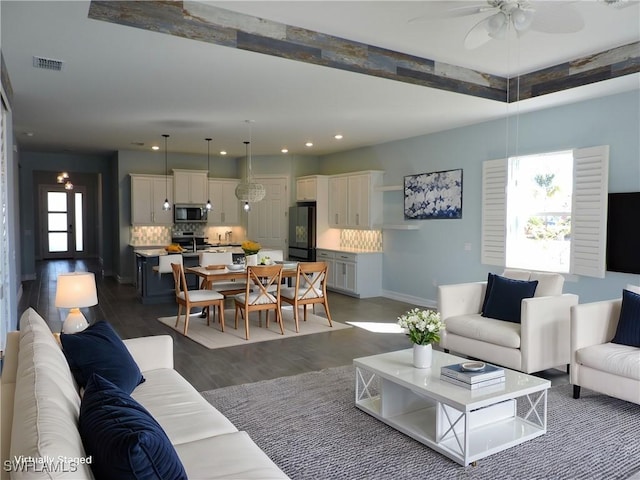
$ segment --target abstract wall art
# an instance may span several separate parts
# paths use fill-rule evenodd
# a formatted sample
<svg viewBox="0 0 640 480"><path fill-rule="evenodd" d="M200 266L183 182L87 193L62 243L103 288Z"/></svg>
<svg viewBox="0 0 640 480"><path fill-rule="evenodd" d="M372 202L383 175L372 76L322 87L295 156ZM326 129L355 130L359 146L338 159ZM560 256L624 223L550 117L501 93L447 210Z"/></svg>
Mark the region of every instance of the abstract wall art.
<svg viewBox="0 0 640 480"><path fill-rule="evenodd" d="M418 219L458 219L462 218L463 169L457 169L404 176L404 216L405 220Z"/></svg>

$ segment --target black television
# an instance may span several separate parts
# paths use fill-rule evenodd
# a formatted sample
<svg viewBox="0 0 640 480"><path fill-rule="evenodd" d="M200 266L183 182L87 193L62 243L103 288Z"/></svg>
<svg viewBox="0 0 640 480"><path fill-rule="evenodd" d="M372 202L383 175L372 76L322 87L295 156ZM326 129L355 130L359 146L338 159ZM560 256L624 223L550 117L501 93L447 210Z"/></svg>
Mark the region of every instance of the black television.
<svg viewBox="0 0 640 480"><path fill-rule="evenodd" d="M608 271L640 274L640 192L631 192L627 193L608 193L607 236L606 261Z"/></svg>

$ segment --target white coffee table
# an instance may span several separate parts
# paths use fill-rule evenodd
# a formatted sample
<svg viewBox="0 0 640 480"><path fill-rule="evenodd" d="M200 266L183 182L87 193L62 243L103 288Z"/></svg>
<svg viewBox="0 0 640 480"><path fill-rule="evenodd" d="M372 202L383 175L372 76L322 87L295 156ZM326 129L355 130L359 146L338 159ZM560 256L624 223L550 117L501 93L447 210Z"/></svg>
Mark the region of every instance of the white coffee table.
<svg viewBox="0 0 640 480"><path fill-rule="evenodd" d="M466 359L434 350L432 367L428 369L418 369L412 366L412 349L354 359L356 370L356 406L383 422L446 456L464 466L483 458L546 433L547 419L547 391L550 387L550 381L505 368L505 384L471 390L440 380L440 366L464 362Z"/></svg>

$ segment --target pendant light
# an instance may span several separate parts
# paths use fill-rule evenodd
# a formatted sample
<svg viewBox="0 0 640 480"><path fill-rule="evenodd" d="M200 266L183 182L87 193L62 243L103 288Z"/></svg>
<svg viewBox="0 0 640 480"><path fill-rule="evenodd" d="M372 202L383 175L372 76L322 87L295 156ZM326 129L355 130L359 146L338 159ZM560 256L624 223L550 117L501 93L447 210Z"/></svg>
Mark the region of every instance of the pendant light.
<svg viewBox="0 0 640 480"><path fill-rule="evenodd" d="M168 134L163 134L165 146L165 200L162 207L164 211L169 211L171 207L168 198L168 175L167 144L167 140L169 136Z"/></svg>
<svg viewBox="0 0 640 480"><path fill-rule="evenodd" d="M251 208L250 203L259 202L265 197L266 192L264 186L261 184L252 182L251 153L250 149L251 137L251 120L246 120L246 122L249 126L249 141L242 142L245 144L247 163L247 171L246 180L238 184L235 191L235 195L240 201L244 202L244 209L247 213Z"/></svg>
<svg viewBox="0 0 640 480"><path fill-rule="evenodd" d="M207 177L208 177L210 173L210 143L212 139L213 138L204 138L207 142L207 161L208 159ZM208 212L212 210L212 204L210 198L210 192L209 183L207 183L208 197L207 204L206 202L205 208Z"/></svg>

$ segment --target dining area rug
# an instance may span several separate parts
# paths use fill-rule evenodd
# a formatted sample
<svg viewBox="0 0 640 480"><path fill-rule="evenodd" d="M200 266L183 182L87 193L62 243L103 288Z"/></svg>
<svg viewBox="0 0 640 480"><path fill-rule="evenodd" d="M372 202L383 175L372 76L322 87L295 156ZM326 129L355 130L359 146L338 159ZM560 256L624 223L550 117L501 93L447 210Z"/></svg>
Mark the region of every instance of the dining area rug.
<svg viewBox="0 0 640 480"><path fill-rule="evenodd" d="M269 328L266 328L266 312L262 316L262 326L259 326L258 317L258 312L251 312L250 319L249 341L245 339L244 320L240 318L238 324L238 329L234 329L234 321L235 313L234 309L225 309L224 315L225 321L225 332L221 331L217 316L214 320L211 316L211 325L207 326L207 318L200 318L200 309L190 315L187 337L209 349L224 348L234 346L267 341L278 340L304 335L323 333L352 328L351 326L333 320L331 328L326 317L307 311L307 321L303 321L303 312L299 311L299 333L296 333L292 307L287 306L282 308L282 315L285 335L281 334L279 326L275 321L275 315L271 311L270 316ZM184 314L176 328L176 315L166 317L160 317L156 320L184 335Z"/></svg>

